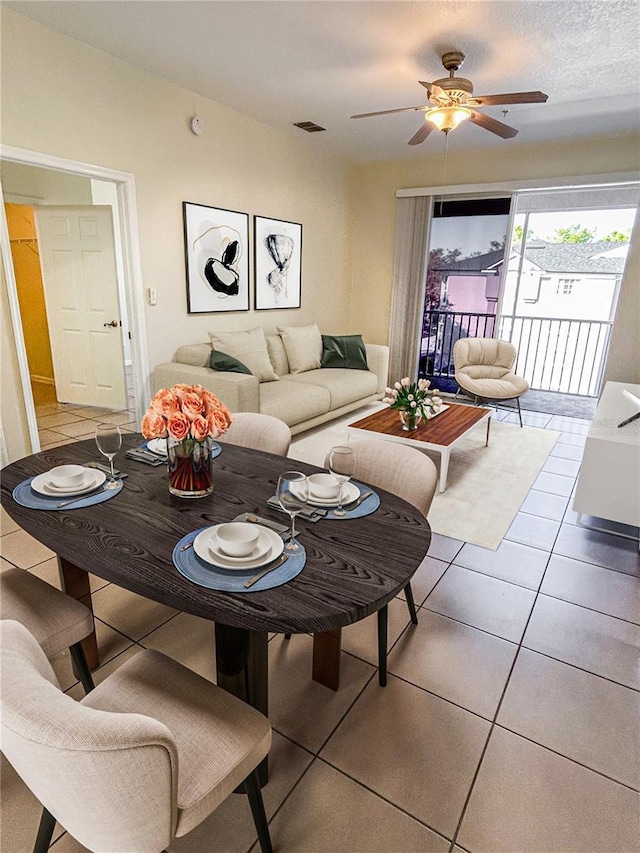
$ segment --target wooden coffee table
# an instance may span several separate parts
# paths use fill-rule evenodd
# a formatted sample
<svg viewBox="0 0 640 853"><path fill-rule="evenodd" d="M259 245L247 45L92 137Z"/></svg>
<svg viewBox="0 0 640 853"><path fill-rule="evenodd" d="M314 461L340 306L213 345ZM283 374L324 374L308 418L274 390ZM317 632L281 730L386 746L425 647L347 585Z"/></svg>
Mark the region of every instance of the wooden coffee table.
<svg viewBox="0 0 640 853"><path fill-rule="evenodd" d="M445 492L450 455L453 447L479 423L486 421L487 425L485 446L488 446L492 409L451 403L433 419L423 421L415 431L404 431L397 411L387 407L367 417L348 425L347 429L355 433L371 432L385 439L410 445L422 450L431 450L441 454L441 461L439 483L439 492Z"/></svg>

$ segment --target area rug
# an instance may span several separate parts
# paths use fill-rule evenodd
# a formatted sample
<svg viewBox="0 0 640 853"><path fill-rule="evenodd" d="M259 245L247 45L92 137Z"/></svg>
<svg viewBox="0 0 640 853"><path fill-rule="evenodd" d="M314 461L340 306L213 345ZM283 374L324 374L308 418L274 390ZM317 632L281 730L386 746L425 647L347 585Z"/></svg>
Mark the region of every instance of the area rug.
<svg viewBox="0 0 640 853"><path fill-rule="evenodd" d="M435 495L428 517L432 528L437 533L494 550L498 547L558 438L558 432L531 427L521 427L492 420L489 447L484 446L486 431L484 423L479 425L455 447L451 454L446 492ZM289 454L290 458L308 462L321 467L331 446L357 440L346 429L346 425L381 408L381 404L372 404L365 409L294 437ZM431 457L439 465L439 453Z"/></svg>
<svg viewBox="0 0 640 853"><path fill-rule="evenodd" d="M484 447L485 429L481 424L461 440L451 453L446 491L442 494L436 492L428 517L434 532L494 550L498 547L545 462L558 437L558 432L530 427L521 427L493 420L491 424L489 446Z"/></svg>

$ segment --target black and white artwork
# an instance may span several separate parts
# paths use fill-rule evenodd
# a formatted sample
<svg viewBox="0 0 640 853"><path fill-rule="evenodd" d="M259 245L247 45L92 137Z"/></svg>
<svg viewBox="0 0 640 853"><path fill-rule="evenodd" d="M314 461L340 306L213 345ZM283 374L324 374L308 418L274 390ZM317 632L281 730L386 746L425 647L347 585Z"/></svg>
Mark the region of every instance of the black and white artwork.
<svg viewBox="0 0 640 853"><path fill-rule="evenodd" d="M188 314L249 310L248 214L207 206L183 202Z"/></svg>
<svg viewBox="0 0 640 853"><path fill-rule="evenodd" d="M254 221L255 289L255 302L254 306L256 310L299 308L301 303L301 270L302 228L301 224L255 216Z"/></svg>

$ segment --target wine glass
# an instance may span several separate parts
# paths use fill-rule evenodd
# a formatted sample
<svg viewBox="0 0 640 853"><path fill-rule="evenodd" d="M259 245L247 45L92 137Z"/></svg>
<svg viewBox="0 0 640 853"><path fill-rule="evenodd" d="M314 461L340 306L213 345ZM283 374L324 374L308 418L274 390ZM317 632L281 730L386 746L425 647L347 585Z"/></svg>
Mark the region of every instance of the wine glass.
<svg viewBox="0 0 640 853"><path fill-rule="evenodd" d="M353 449L348 446L336 446L331 449L329 457L329 468L330 472L339 483L338 507L332 513L340 517L345 515L347 511L342 507L343 493L343 487L351 478L355 471L355 455Z"/></svg>
<svg viewBox="0 0 640 853"><path fill-rule="evenodd" d="M291 537L285 546L285 550L292 552L298 551L300 546L295 539L295 516L304 509L308 499L308 483L306 475L297 471L288 471L279 476L277 487L277 497L282 509L288 513L291 518Z"/></svg>
<svg viewBox="0 0 640 853"><path fill-rule="evenodd" d="M105 489L113 489L119 487L119 481L115 479L114 471L113 458L120 449L122 442L122 437L120 427L112 424L99 424L96 429L96 433L95 438L98 449L109 460L110 466L110 475L109 479L105 485Z"/></svg>

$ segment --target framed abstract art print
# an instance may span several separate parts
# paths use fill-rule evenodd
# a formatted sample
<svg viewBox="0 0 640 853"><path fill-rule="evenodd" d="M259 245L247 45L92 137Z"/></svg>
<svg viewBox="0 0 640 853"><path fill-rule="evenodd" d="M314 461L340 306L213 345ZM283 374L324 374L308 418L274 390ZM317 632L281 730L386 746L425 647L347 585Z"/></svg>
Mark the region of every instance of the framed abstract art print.
<svg viewBox="0 0 640 853"><path fill-rule="evenodd" d="M295 223L258 216L254 216L255 297L254 306L256 310L299 308L301 304L301 276L302 224Z"/></svg>
<svg viewBox="0 0 640 853"><path fill-rule="evenodd" d="M249 214L203 205L183 202L183 207L188 314L249 310Z"/></svg>

